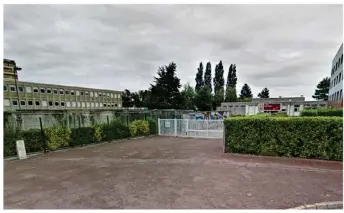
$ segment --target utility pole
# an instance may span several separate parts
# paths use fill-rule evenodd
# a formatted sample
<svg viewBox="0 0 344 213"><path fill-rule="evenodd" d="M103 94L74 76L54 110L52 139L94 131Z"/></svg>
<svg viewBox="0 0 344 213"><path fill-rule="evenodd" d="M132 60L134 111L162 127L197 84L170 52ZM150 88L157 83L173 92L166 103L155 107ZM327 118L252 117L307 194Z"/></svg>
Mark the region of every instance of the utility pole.
<svg viewBox="0 0 344 213"><path fill-rule="evenodd" d="M21 129L22 125L22 121L21 106L19 95L18 84L18 72L16 72L22 70L22 68L16 66L16 64L14 61L14 65L13 69L15 77L15 82L16 88L17 98L19 109L19 113L17 115L17 128Z"/></svg>

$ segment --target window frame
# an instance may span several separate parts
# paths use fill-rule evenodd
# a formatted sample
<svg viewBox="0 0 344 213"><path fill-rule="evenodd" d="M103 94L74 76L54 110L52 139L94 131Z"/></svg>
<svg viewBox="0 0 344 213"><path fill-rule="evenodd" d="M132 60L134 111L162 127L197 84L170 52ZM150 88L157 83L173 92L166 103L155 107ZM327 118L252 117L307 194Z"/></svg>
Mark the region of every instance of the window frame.
<svg viewBox="0 0 344 213"><path fill-rule="evenodd" d="M12 92L16 92L16 86L14 85L10 85L9 87L9 91ZM12 91L12 89L13 87L14 91Z"/></svg>
<svg viewBox="0 0 344 213"><path fill-rule="evenodd" d="M20 85L22 86L18 86L18 91L20 92L24 92L24 86Z"/></svg>
<svg viewBox="0 0 344 213"><path fill-rule="evenodd" d="M35 100L35 106L40 106L41 104L39 100ZM38 103L38 104L37 105L37 103Z"/></svg>
<svg viewBox="0 0 344 213"><path fill-rule="evenodd" d="M33 93L40 93L39 92L39 91L38 87L33 87ZM35 91L36 89L36 92Z"/></svg>
<svg viewBox="0 0 344 213"><path fill-rule="evenodd" d="M33 105L33 100L28 100L27 103L28 106L33 106L34 104Z"/></svg>
<svg viewBox="0 0 344 213"><path fill-rule="evenodd" d="M20 106L26 106L26 101L24 100L20 100ZM22 104L23 101L24 104Z"/></svg>
<svg viewBox="0 0 344 213"><path fill-rule="evenodd" d="M5 84L4 83L3 88L4 90L2 91L8 91L8 86Z"/></svg>
<svg viewBox="0 0 344 213"><path fill-rule="evenodd" d="M16 100L12 100L11 105L12 106L18 106L18 101ZM14 104L15 103L17 104Z"/></svg>
<svg viewBox="0 0 344 213"><path fill-rule="evenodd" d="M45 88L40 88L40 93L43 93L45 94L46 90ZM42 92L42 91L43 91L44 92Z"/></svg>

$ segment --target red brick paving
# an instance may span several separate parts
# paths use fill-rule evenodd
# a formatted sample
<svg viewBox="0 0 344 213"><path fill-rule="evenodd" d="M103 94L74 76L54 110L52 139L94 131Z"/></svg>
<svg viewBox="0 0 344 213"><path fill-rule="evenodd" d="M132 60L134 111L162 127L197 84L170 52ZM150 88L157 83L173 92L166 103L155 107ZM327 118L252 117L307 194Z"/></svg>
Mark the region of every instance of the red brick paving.
<svg viewBox="0 0 344 213"><path fill-rule="evenodd" d="M25 209L30 208L46 209L59 208L97 209L120 208L132 209L143 208L172 208L176 209L185 208L258 209L265 208L270 209L274 208L283 209L312 203L343 200L342 163L338 162L266 157L248 156L222 153L222 140L193 139L166 137L154 137L80 148L33 157L27 160L4 162L4 207Z"/></svg>

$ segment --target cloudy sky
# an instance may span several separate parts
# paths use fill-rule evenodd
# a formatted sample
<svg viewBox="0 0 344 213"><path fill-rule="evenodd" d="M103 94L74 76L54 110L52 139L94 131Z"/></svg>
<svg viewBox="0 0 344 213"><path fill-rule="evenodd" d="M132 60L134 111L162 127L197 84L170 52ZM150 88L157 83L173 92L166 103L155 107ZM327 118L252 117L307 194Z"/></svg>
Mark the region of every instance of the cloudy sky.
<svg viewBox="0 0 344 213"><path fill-rule="evenodd" d="M188 82L194 86L198 63L210 61L214 72L215 64L222 60L225 67L225 79L230 64L235 62L237 69L238 83L237 87L238 93L245 82L251 86L255 97L264 87L269 87L271 96L297 96L304 95L310 101L316 85L322 78L330 75L331 63L333 58L342 42L343 34L343 5L139 5L4 5L4 57L15 60L19 66L23 68L19 78L24 81L29 81L119 90L129 89L133 90L146 89L153 80L159 66L167 64L172 61L177 63L177 74L183 84Z"/></svg>

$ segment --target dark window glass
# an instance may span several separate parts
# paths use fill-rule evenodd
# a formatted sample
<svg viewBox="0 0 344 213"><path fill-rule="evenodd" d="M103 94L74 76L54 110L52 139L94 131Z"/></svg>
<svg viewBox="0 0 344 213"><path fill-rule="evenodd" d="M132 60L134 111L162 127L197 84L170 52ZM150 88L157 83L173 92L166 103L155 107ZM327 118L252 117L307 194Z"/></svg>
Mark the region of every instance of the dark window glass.
<svg viewBox="0 0 344 213"><path fill-rule="evenodd" d="M55 102L55 106L59 106L59 102Z"/></svg>
<svg viewBox="0 0 344 213"><path fill-rule="evenodd" d="M35 101L35 105L38 106L40 105L40 101Z"/></svg>
<svg viewBox="0 0 344 213"><path fill-rule="evenodd" d="M73 91L71 91L71 95L75 95L75 92Z"/></svg>
<svg viewBox="0 0 344 213"><path fill-rule="evenodd" d="M68 89L67 91L66 89L65 94L67 94L68 96L69 93Z"/></svg>
<svg viewBox="0 0 344 213"><path fill-rule="evenodd" d="M53 106L53 102L51 101L49 101L49 106Z"/></svg>
<svg viewBox="0 0 344 213"><path fill-rule="evenodd" d="M34 93L38 93L38 88L33 88Z"/></svg>
<svg viewBox="0 0 344 213"><path fill-rule="evenodd" d="M105 107L108 105L104 104L102 105Z"/></svg>
<svg viewBox="0 0 344 213"><path fill-rule="evenodd" d="M7 85L4 85L4 91L7 91L8 90Z"/></svg>
<svg viewBox="0 0 344 213"><path fill-rule="evenodd" d="M20 105L25 106L26 104L26 102L22 100L21 102L20 100Z"/></svg>
<svg viewBox="0 0 344 213"><path fill-rule="evenodd" d="M119 105L115 104L115 108L116 107Z"/></svg>
<svg viewBox="0 0 344 213"><path fill-rule="evenodd" d="M30 101L29 99L28 104L30 106L34 105L33 104L33 101Z"/></svg>
<svg viewBox="0 0 344 213"><path fill-rule="evenodd" d="M84 95L84 91L81 91L80 94L83 95Z"/></svg>
<svg viewBox="0 0 344 213"><path fill-rule="evenodd" d="M15 100L13 100L12 103L13 106L17 106L18 104L19 103Z"/></svg>
<svg viewBox="0 0 344 213"><path fill-rule="evenodd" d="M24 87L23 86L19 86L18 89L19 92L24 92Z"/></svg>
<svg viewBox="0 0 344 213"><path fill-rule="evenodd" d="M64 94L64 91L62 90L60 90L60 94Z"/></svg>
<svg viewBox="0 0 344 213"><path fill-rule="evenodd" d="M89 94L89 92L86 91L85 94L87 97Z"/></svg>
<svg viewBox="0 0 344 213"><path fill-rule="evenodd" d="M52 93L51 89L47 89L47 93L50 94Z"/></svg>
<svg viewBox="0 0 344 213"><path fill-rule="evenodd" d="M54 94L58 94L58 93L57 89L54 89Z"/></svg>
<svg viewBox="0 0 344 213"><path fill-rule="evenodd" d="M45 93L45 89L43 88L41 88L40 91L41 93Z"/></svg>
<svg viewBox="0 0 344 213"><path fill-rule="evenodd" d="M61 106L64 106L64 102L61 102Z"/></svg>
<svg viewBox="0 0 344 213"><path fill-rule="evenodd" d="M10 91L13 92L17 91L16 90L16 87L12 85L10 87Z"/></svg>

